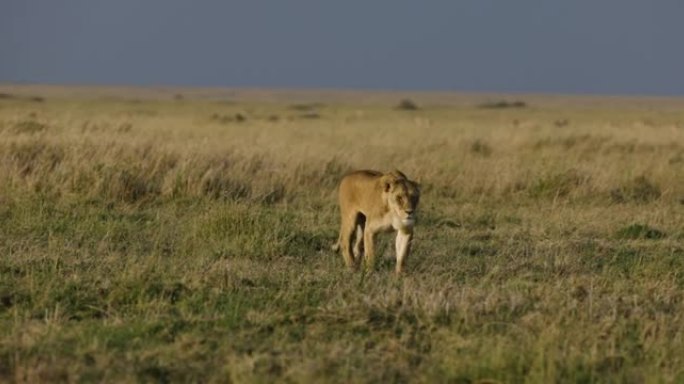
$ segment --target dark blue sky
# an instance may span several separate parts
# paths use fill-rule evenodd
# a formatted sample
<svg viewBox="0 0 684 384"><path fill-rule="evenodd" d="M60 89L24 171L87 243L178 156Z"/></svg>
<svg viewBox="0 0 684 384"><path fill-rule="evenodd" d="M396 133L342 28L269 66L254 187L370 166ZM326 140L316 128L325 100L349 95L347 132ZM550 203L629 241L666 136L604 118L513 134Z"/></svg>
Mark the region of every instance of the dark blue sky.
<svg viewBox="0 0 684 384"><path fill-rule="evenodd" d="M2 0L0 7L0 83L19 82L66 84L187 85L201 86L331 88L625 94L684 95L684 0L479 0L425 1L380 0L355 1L155 0Z"/></svg>

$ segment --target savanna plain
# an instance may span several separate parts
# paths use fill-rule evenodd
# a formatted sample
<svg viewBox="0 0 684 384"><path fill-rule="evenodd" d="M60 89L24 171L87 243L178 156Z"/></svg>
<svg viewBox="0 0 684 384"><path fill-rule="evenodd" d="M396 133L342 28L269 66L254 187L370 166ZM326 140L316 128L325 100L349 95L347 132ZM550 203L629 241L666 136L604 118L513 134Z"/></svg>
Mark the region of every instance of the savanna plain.
<svg viewBox="0 0 684 384"><path fill-rule="evenodd" d="M296 382L541 383L615 382L638 383L684 382L684 100L520 95L239 90L72 88L0 85L0 382L213 382L246 383ZM374 271L346 271L341 256L332 252L339 224L335 189L344 172L360 168L388 171L397 168L421 184L422 193L413 249L402 276L394 276L393 236L381 237Z"/></svg>

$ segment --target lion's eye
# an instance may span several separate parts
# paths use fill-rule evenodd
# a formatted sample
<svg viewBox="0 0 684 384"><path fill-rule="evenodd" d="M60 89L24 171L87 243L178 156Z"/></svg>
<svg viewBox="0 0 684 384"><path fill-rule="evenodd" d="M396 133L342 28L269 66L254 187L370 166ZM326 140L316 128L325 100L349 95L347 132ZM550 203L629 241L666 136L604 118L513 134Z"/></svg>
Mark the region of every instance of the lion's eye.
<svg viewBox="0 0 684 384"><path fill-rule="evenodd" d="M396 198L397 203L401 203L400 204L403 202L403 198L400 196Z"/></svg>

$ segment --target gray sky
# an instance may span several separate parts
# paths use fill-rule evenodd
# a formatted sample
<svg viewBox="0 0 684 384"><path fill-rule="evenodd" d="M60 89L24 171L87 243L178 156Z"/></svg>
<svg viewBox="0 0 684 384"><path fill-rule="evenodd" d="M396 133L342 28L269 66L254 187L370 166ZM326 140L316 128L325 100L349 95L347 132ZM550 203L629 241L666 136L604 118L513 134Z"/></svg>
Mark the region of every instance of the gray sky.
<svg viewBox="0 0 684 384"><path fill-rule="evenodd" d="M684 95L684 0L485 0L419 1L387 0L305 1L223 0L4 0L0 1L0 83L19 82L69 84L182 85L205 86L329 88L626 94Z"/></svg>

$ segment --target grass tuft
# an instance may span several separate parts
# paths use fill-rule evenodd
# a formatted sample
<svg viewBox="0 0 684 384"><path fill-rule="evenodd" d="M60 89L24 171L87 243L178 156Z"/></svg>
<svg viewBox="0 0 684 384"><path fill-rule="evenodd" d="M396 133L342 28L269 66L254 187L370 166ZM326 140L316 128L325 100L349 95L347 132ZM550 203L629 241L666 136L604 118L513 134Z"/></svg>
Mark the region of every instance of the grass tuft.
<svg viewBox="0 0 684 384"><path fill-rule="evenodd" d="M634 202L643 204L652 202L658 200L661 196L661 190L657 185L652 182L645 176L640 176L618 188L612 189L610 193L612 201L616 203Z"/></svg>
<svg viewBox="0 0 684 384"><path fill-rule="evenodd" d="M632 224L628 226L620 229L616 233L617 238L622 239L642 239L657 240L666 237L666 234L662 231L644 224Z"/></svg>

